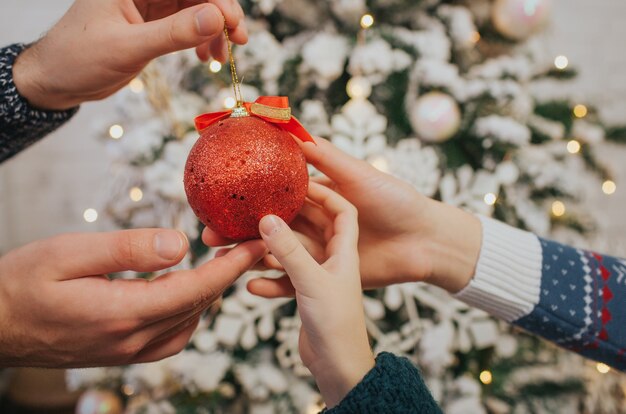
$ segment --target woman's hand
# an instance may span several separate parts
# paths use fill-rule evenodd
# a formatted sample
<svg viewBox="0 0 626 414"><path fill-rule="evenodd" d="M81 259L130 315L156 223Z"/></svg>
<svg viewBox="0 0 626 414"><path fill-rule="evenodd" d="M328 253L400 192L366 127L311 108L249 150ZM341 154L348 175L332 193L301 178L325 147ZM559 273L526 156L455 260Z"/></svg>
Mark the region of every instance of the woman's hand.
<svg viewBox="0 0 626 414"><path fill-rule="evenodd" d="M481 245L481 225L476 217L457 208L430 199L420 194L409 184L390 175L379 171L367 163L349 156L324 139L316 138L317 145L306 143L301 145L308 161L328 177L313 179L338 192L358 209L360 236L358 246L361 263L360 269L363 287L367 289L407 282L424 281L443 288L454 294L467 285L474 273ZM310 217L319 213L311 212L311 207L306 204L301 213L291 225L306 248L319 262L327 259L323 246L324 239L312 224ZM251 292L267 297L292 296L294 292L288 278L274 280L259 280L248 286ZM214 246L233 243L220 237L209 229L205 229L203 236L205 243ZM266 267L280 269L281 265L270 254L264 261Z"/></svg>
<svg viewBox="0 0 626 414"><path fill-rule="evenodd" d="M133 78L154 58L172 52L194 47L200 59L207 60L211 55L220 60L226 59L225 42L223 32L225 19L234 43L244 44L247 40L247 31L243 20L244 14L236 0L77 0L55 26L40 40L20 54L14 66L14 81L19 91L33 106L50 110L62 110L71 108L83 102L105 98L123 87Z"/></svg>
<svg viewBox="0 0 626 414"><path fill-rule="evenodd" d="M299 347L303 362L313 374L327 406L332 407L338 404L348 392L358 384L374 365L374 360L368 339L363 311L361 282L359 272L357 211L353 206L337 193L319 184L311 183L305 215L324 238L326 260L320 265L311 256L286 224L276 216L267 216L260 221L260 233L274 257L283 266L295 289L295 295L302 324ZM265 279L250 283L266 283Z"/></svg>

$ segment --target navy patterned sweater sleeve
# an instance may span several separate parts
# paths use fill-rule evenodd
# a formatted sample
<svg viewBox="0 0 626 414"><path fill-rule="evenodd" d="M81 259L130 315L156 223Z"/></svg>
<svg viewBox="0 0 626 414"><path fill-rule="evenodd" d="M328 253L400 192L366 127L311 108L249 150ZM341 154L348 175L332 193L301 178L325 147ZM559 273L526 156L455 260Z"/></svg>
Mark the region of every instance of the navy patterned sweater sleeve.
<svg viewBox="0 0 626 414"><path fill-rule="evenodd" d="M330 414L377 414L381 413L392 414L441 414L442 412L425 385L419 372L408 359L396 356L389 353L382 353L377 356L375 365L359 384L357 384L339 404L331 409L324 410L323 413Z"/></svg>
<svg viewBox="0 0 626 414"><path fill-rule="evenodd" d="M515 321L516 325L552 341L561 346L626 372L626 261L620 259L566 246L555 242L539 239L542 247L542 276L540 300L531 313Z"/></svg>
<svg viewBox="0 0 626 414"><path fill-rule="evenodd" d="M459 299L549 340L565 348L626 372L626 260L599 254L539 238L531 233L521 231L491 219L481 218L483 226L483 238L481 251L474 278L467 287L455 296Z"/></svg>
<svg viewBox="0 0 626 414"><path fill-rule="evenodd" d="M13 65L17 57L26 47L21 44L16 44L0 49L0 162L4 161L56 129L68 120L77 112L78 108L73 108L66 111L52 111L40 110L33 107L19 93L13 81Z"/></svg>

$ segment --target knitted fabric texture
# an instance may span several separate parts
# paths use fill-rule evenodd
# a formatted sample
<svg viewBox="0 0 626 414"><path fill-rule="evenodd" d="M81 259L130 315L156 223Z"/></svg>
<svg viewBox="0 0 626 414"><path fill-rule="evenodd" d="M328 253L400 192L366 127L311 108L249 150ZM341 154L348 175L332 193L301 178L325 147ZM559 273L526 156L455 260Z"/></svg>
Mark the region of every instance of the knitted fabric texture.
<svg viewBox="0 0 626 414"><path fill-rule="evenodd" d="M626 260L571 247L555 242L539 238L543 255L541 289L539 302L530 314L515 321L516 325L541 336L563 347L595 360L603 362L619 370L626 372Z"/></svg>
<svg viewBox="0 0 626 414"><path fill-rule="evenodd" d="M20 95L13 81L13 65L17 57L27 46L21 44L16 44L0 49L0 163L6 160L53 131L70 119L77 112L78 107L63 111L49 111L37 109L31 106L25 98Z"/></svg>
<svg viewBox="0 0 626 414"><path fill-rule="evenodd" d="M537 335L541 336L563 347L595 360L603 362L619 370L626 371L626 260L568 246L540 238L531 233L519 230L500 222L484 217L479 217L483 227L483 241L475 275L467 287L455 295L456 298Z"/></svg>
<svg viewBox="0 0 626 414"><path fill-rule="evenodd" d="M442 412L425 385L419 372L408 359L388 353L381 353L376 358L376 364L366 375L360 383L355 386L337 406L323 411L324 414L378 414L382 413L389 414L441 414Z"/></svg>

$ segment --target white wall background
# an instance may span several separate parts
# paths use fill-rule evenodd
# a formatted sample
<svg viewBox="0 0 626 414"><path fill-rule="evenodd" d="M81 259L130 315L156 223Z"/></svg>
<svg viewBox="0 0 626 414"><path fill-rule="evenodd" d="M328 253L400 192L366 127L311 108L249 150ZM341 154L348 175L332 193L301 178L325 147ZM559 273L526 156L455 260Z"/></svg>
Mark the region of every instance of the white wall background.
<svg viewBox="0 0 626 414"><path fill-rule="evenodd" d="M103 111L111 111L109 102L84 105L71 123L67 124L49 137L1 165L0 170L0 252L45 237L65 232L94 230L94 225L88 225L82 218L82 211L98 202L93 198L97 188L101 186L108 168L102 145L91 136L89 125ZM0 7L0 44L4 45L16 42L30 42L37 39L58 19L71 4L72 0L23 0L18 2L3 1Z"/></svg>
<svg viewBox="0 0 626 414"><path fill-rule="evenodd" d="M86 104L73 121L41 142L0 166L0 252L43 237L69 231L94 231L103 224L87 224L82 218L82 211L99 203L98 189L104 187L108 167L103 145L92 136L90 125L112 108L111 102ZM582 100L607 104L609 116L615 119L626 119L626 50L624 44L626 28L622 21L626 15L626 0L554 0L553 24L546 34L546 46L556 54L565 54L581 73L573 88ZM35 40L60 17L73 1L67 0L22 0L18 2L3 1L0 7L0 45ZM626 150L610 147L601 151L614 167L619 177L617 194L611 197L604 196L597 185L589 189L593 207L602 213L607 240L618 242L626 232L626 222L620 206L626 205Z"/></svg>

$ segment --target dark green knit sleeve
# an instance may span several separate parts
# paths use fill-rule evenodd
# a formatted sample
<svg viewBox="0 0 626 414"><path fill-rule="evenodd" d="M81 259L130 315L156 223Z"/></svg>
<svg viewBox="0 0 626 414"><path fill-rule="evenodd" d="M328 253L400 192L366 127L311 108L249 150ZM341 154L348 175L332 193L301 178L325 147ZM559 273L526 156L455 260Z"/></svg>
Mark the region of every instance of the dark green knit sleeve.
<svg viewBox="0 0 626 414"><path fill-rule="evenodd" d="M17 57L26 47L22 44L16 44L0 49L0 162L6 160L53 131L70 119L77 112L78 107L63 111L48 111L32 107L26 99L20 95L13 81L13 64Z"/></svg>
<svg viewBox="0 0 626 414"><path fill-rule="evenodd" d="M377 356L375 366L353 390L336 406L322 412L326 414L418 414L441 414L442 412L426 386L419 372L408 359L388 353L382 353Z"/></svg>

